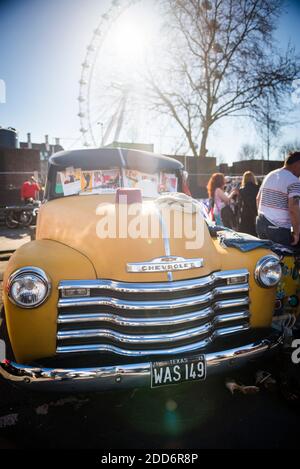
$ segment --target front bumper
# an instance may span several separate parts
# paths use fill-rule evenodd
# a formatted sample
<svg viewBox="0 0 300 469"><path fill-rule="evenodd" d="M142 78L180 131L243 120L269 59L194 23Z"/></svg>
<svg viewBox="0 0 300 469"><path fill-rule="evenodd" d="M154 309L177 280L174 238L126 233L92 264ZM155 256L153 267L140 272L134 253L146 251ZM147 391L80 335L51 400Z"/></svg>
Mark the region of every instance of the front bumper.
<svg viewBox="0 0 300 469"><path fill-rule="evenodd" d="M49 368L42 368L29 366L18 364L8 360L4 360L0 365L0 374L3 378L16 384L25 386L31 389L54 391L97 391L144 387L150 387L151 379L151 363L149 362L134 364L129 364L114 366L69 369ZM272 338L258 340L239 347L206 354L207 372L208 377L216 373L220 373L240 366L248 362L249 360L256 359L271 351L276 349L283 343L283 336L272 337Z"/></svg>

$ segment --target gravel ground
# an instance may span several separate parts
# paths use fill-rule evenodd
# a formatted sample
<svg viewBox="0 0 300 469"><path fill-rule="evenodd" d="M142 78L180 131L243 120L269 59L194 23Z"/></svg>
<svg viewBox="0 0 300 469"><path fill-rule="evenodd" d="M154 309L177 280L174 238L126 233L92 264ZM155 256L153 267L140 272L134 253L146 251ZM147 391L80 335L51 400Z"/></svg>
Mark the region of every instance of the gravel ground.
<svg viewBox="0 0 300 469"><path fill-rule="evenodd" d="M256 395L231 394L224 386L225 376L212 379L201 384L175 386L151 391L147 389L128 392L118 392L102 394L60 395L34 394L11 389L6 383L0 385L1 404L0 409L0 447L29 448L93 448L97 449L114 448L168 449L208 448L298 448L299 407L292 406L284 400L278 387L270 391L262 390ZM237 377L243 382L253 385L253 375L250 369Z"/></svg>
<svg viewBox="0 0 300 469"><path fill-rule="evenodd" d="M3 226L0 226L0 253L4 251L14 250L16 249L25 243L30 241L30 237L32 232L32 227L27 228L9 229Z"/></svg>

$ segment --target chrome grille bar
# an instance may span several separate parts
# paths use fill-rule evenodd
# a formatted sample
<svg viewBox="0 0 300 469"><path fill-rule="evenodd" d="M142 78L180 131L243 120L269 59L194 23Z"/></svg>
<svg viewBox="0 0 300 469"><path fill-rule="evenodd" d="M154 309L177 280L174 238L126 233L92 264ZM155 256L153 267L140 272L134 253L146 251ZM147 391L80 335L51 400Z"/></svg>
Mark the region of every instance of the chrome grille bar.
<svg viewBox="0 0 300 469"><path fill-rule="evenodd" d="M227 299L219 301L215 301L213 305L214 310L218 310L231 309L231 308L247 306L249 303L249 298L250 297L246 296L244 297L231 299Z"/></svg>
<svg viewBox="0 0 300 469"><path fill-rule="evenodd" d="M120 333L109 329L96 329L77 331L66 331L58 332L57 336L58 340L93 338L107 338L117 342L131 344L163 343L162 344L170 342L178 341L186 339L190 339L207 334L212 331L213 323L206 323L205 325L173 333L155 334L133 335Z"/></svg>
<svg viewBox="0 0 300 469"><path fill-rule="evenodd" d="M174 316L148 317L143 317L129 318L115 314L105 313L94 313L86 314L88 313L78 314L60 314L58 318L58 324L82 323L95 322L109 322L120 326L135 327L174 325L182 324L199 320L207 319L213 315L214 311L211 307L191 313L187 313Z"/></svg>
<svg viewBox="0 0 300 469"><path fill-rule="evenodd" d="M250 315L249 311L239 311L241 312L236 312L228 314L220 314L216 316L215 315L214 321L213 319L214 324L222 324L230 322L245 320L249 320L250 316Z"/></svg>
<svg viewBox="0 0 300 469"><path fill-rule="evenodd" d="M210 318L214 313L215 309L219 312L224 309L247 306L249 301L247 296L244 298L240 298L229 300L225 300L217 302L212 306L199 311L170 316L150 317L140 317L130 318L116 314L108 313L95 313L61 314L58 317L58 324L82 323L95 322L109 322L121 326L135 327L152 326L175 325L187 323ZM231 317L227 313L226 317Z"/></svg>
<svg viewBox="0 0 300 469"><path fill-rule="evenodd" d="M59 300L58 305L60 307L96 306L106 306L114 308L130 310L148 310L169 309L173 309L194 306L208 303L218 296L227 294L246 293L248 292L249 288L248 284L243 284L239 285L235 285L218 287L207 293L190 297L184 297L179 299L152 301L130 301L107 297L84 297L75 299L73 298L64 298Z"/></svg>
<svg viewBox="0 0 300 469"><path fill-rule="evenodd" d="M155 283L133 283L108 280L94 280L62 281L59 286L57 346L57 354L85 352L105 352L134 357L152 355L168 355L188 352L203 349L217 338L245 331L250 328L248 270L243 269L235 271L225 271L213 273L206 277L179 281Z"/></svg>
<svg viewBox="0 0 300 469"><path fill-rule="evenodd" d="M119 282L111 280L79 280L61 281L58 288L62 291L66 290L79 288L107 290L114 292L125 293L170 293L188 290L192 290L205 287L213 286L217 281L230 279L234 279L240 283L247 283L249 274L246 269L239 269L241 270L216 272L206 277L184 280L173 282L161 282L157 283L153 282L145 283L139 283Z"/></svg>
<svg viewBox="0 0 300 469"><path fill-rule="evenodd" d="M200 326L177 332L160 334L142 334L138 335L134 334L126 334L107 329L92 329L78 330L58 331L57 336L58 340L96 338L108 338L118 342L139 344L154 343L164 343L178 341L186 339L192 339L192 338L207 334L211 332L215 324L222 324L238 320L249 319L249 312L245 311L241 312L225 315L218 315L212 321Z"/></svg>
<svg viewBox="0 0 300 469"><path fill-rule="evenodd" d="M210 337L194 343L166 349L133 350L127 350L108 344L93 344L87 345L65 346L57 346L57 353L59 354L91 352L108 352L120 355L131 357L178 354L190 352L203 349L213 342L218 337L231 335L240 332L249 330L249 325L247 324L226 328L214 332Z"/></svg>

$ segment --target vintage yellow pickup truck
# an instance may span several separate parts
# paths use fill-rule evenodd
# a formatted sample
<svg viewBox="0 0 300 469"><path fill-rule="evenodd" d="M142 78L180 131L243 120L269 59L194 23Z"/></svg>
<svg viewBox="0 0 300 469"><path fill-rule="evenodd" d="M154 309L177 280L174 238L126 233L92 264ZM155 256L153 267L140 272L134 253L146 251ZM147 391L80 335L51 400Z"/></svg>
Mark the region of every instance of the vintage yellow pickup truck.
<svg viewBox="0 0 300 469"><path fill-rule="evenodd" d="M268 243L251 238L247 240L250 250L239 249L245 242L244 236L236 236L208 223L198 201L182 194L184 175L182 164L173 159L140 151L107 148L61 152L51 156L44 201L39 213L35 240L24 245L11 256L4 278L4 301L2 333L7 345L7 356L0 366L0 376L14 383L37 389L99 390L146 386L153 387L207 379L212 373L237 366L276 348L282 341L281 333L271 328L276 300L276 290L282 279L282 269L279 256L270 250Z"/></svg>

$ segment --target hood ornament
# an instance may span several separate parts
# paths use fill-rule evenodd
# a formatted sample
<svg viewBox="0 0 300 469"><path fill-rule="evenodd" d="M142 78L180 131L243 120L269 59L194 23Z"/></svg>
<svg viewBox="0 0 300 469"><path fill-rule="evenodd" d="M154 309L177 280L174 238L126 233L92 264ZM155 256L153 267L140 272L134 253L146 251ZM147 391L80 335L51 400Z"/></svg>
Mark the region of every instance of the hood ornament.
<svg viewBox="0 0 300 469"><path fill-rule="evenodd" d="M204 262L203 258L197 258L187 259L182 257L170 256L165 256L156 258L146 262L131 263L127 263L127 272L132 273L173 272L172 271L188 270L200 268L204 266Z"/></svg>

